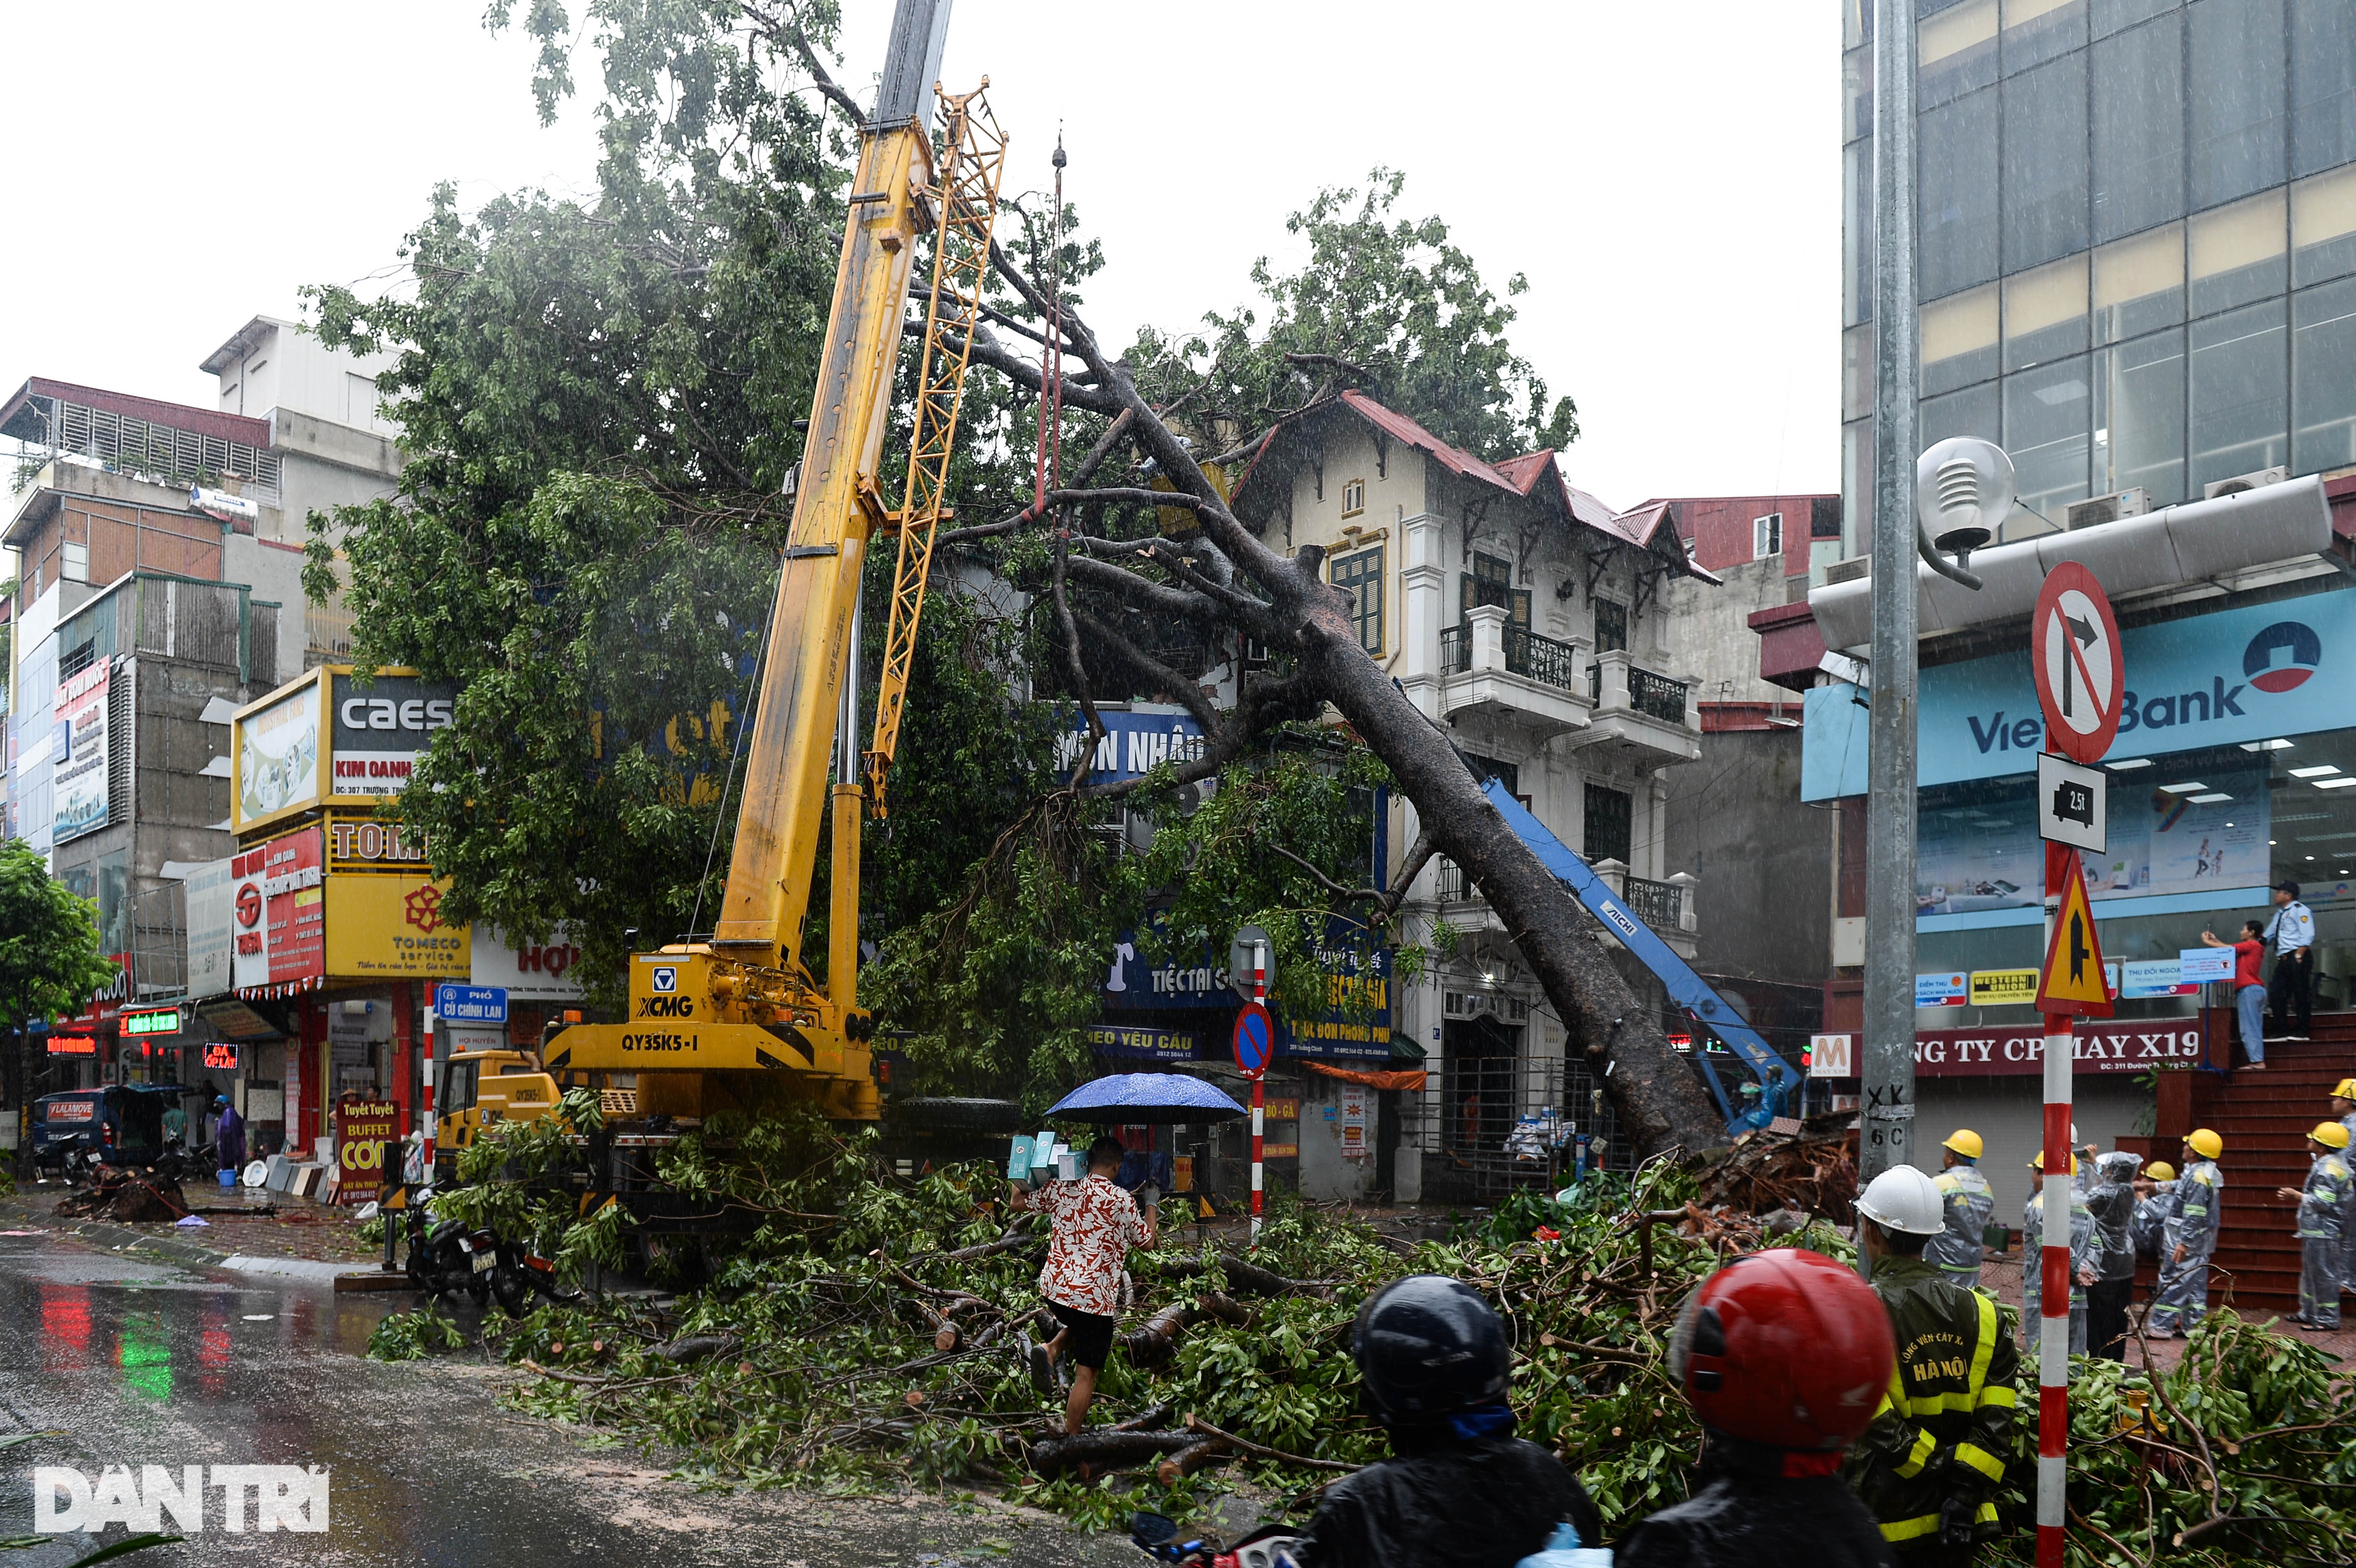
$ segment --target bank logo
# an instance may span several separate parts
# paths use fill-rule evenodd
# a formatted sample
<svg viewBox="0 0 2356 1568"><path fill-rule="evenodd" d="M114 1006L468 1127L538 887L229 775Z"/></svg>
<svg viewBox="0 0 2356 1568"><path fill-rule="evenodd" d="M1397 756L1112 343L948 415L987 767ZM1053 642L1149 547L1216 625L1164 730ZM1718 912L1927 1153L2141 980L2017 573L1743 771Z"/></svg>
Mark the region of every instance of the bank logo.
<svg viewBox="0 0 2356 1568"><path fill-rule="evenodd" d="M2286 621L2271 624L2254 636L2244 651L2244 668L2250 684L2267 693L2285 693L2306 682L2320 663L2320 641L2314 630L2302 623Z"/></svg>
<svg viewBox="0 0 2356 1568"><path fill-rule="evenodd" d="M94 1477L67 1467L35 1467L32 1479L34 1528L43 1534L99 1531L118 1523L135 1532L155 1533L169 1527L189 1535L205 1531L209 1513L227 1532L262 1531L325 1532L329 1527L329 1473L326 1468L288 1466L188 1466L178 1467L112 1465Z"/></svg>

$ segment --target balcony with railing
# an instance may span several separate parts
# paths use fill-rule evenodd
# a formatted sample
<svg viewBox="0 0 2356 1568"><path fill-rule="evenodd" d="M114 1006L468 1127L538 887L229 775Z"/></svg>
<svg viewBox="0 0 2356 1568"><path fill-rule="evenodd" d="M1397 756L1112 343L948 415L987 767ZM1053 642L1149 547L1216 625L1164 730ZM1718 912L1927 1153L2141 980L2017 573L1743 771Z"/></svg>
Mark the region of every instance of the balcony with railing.
<svg viewBox="0 0 2356 1568"><path fill-rule="evenodd" d="M1626 650L1615 649L1601 652L1587 667L1586 692L1593 705L1591 725L1630 747L1680 760L1692 760L1699 755L1697 723L1692 714L1688 684L1634 665Z"/></svg>
<svg viewBox="0 0 2356 1568"><path fill-rule="evenodd" d="M1512 623L1503 605L1475 605L1460 624L1441 629L1439 664L1444 713L1483 708L1548 734L1585 725L1592 699L1578 675L1587 662L1583 645L1543 636Z"/></svg>
<svg viewBox="0 0 2356 1568"><path fill-rule="evenodd" d="M1689 961L1695 955L1697 917L1695 897L1697 878L1679 872L1664 880L1631 875L1624 862L1609 857L1591 862L1596 874L1630 912ZM1462 868L1445 856L1435 856L1431 863L1430 897L1441 906L1458 906L1446 913L1450 923L1460 932L1475 931L1500 923L1489 912L1481 891Z"/></svg>

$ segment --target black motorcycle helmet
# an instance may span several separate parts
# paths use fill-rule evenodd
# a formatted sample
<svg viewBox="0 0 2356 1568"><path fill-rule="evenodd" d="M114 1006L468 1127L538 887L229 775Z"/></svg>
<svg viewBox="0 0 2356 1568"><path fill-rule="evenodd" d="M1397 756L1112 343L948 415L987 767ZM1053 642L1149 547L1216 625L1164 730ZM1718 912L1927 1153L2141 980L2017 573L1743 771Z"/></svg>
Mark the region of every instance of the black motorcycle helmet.
<svg viewBox="0 0 2356 1568"><path fill-rule="evenodd" d="M1509 1353L1502 1322L1485 1300L1463 1282L1440 1275L1405 1276L1384 1287L1363 1305L1355 1322L1353 1346L1369 1412L1385 1426L1425 1424L1479 1406L1502 1403L1509 1383Z"/></svg>

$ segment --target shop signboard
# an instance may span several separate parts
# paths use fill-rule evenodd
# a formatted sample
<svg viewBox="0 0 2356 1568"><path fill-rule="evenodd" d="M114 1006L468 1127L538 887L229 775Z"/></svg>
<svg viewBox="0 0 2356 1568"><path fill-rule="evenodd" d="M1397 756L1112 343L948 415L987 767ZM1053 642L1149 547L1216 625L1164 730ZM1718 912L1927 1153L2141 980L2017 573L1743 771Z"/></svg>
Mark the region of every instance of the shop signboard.
<svg viewBox="0 0 2356 1568"><path fill-rule="evenodd" d="M1200 759L1205 742L1203 730L1194 719L1179 710L1142 711L1099 709L1099 715L1108 731L1098 745L1090 773L1090 783L1101 784L1132 780L1165 763L1181 765ZM1087 749L1087 729L1083 718L1057 740L1057 767L1064 773L1072 771Z"/></svg>
<svg viewBox="0 0 2356 1568"><path fill-rule="evenodd" d="M52 1056L81 1056L95 1057L97 1053L95 1036L89 1034L52 1033L48 1040L46 1054Z"/></svg>
<svg viewBox="0 0 2356 1568"><path fill-rule="evenodd" d="M53 842L63 842L105 827L110 819L110 781L109 703L111 661L102 660L59 684L55 702L56 725L51 761Z"/></svg>
<svg viewBox="0 0 2356 1568"><path fill-rule="evenodd" d="M559 928L543 943L510 944L503 933L487 924L477 924L471 934L471 982L476 985L498 987L514 1000L576 1000L584 994L578 971L583 954L564 928Z"/></svg>
<svg viewBox="0 0 2356 1568"><path fill-rule="evenodd" d="M325 823L327 870L333 874L383 874L415 876L427 869L428 857L422 834L396 823L380 822L372 814L330 810Z"/></svg>
<svg viewBox="0 0 2356 1568"><path fill-rule="evenodd" d="M1364 924L1337 915L1328 917L1323 940L1317 944L1316 960L1326 979L1325 1008L1315 1017L1288 1017L1280 1019L1279 1054L1297 1058L1336 1058L1387 1061L1391 1055L1391 950L1379 944Z"/></svg>
<svg viewBox="0 0 2356 1568"><path fill-rule="evenodd" d="M2117 1020L2076 1019L2074 1070L2079 1073L2133 1073L2166 1067L2190 1067L2204 1059L2203 1034L2197 1019ZM2018 1025L1917 1031L1914 1068L1917 1077L2033 1076L2042 1073L2044 1031L2041 1022Z"/></svg>
<svg viewBox="0 0 2356 1568"><path fill-rule="evenodd" d="M200 998L226 994L232 987L233 912L231 902L230 859L226 858L196 866L185 879L187 939L187 989L189 996Z"/></svg>
<svg viewBox="0 0 2356 1568"><path fill-rule="evenodd" d="M205 1070L235 1072L241 1069L241 1047L239 1042L223 1040L207 1043L202 1050L200 1064Z"/></svg>
<svg viewBox="0 0 2356 1568"><path fill-rule="evenodd" d="M1101 1056L1165 1061L1194 1060L1199 1038L1192 1033L1149 1028L1100 1024L1084 1029L1084 1041L1091 1051Z"/></svg>
<svg viewBox="0 0 2356 1568"><path fill-rule="evenodd" d="M1970 1006L1980 1007L2026 1006L2034 1004L2040 971L2034 967L1973 972L1970 980Z"/></svg>
<svg viewBox="0 0 2356 1568"><path fill-rule="evenodd" d="M397 1141L402 1136L400 1105L391 1100L345 1099L334 1104L333 1117L337 1153L338 1201L357 1203L373 1198L382 1183L384 1144Z"/></svg>
<svg viewBox="0 0 2356 1568"><path fill-rule="evenodd" d="M1962 972L1916 976L1915 1008L1963 1007L1966 1002L1969 989L1966 975Z"/></svg>
<svg viewBox="0 0 2356 1568"><path fill-rule="evenodd" d="M121 1035L126 1038L156 1037L177 1035L182 1028L182 1016L177 1007L125 1010L120 1021Z"/></svg>
<svg viewBox="0 0 2356 1568"><path fill-rule="evenodd" d="M239 710L231 720L232 821L240 833L316 806L321 797L321 672L316 670L294 684Z"/></svg>
<svg viewBox="0 0 2356 1568"><path fill-rule="evenodd" d="M2205 947L2181 950L2177 962L2180 979L2190 985L2231 982L2234 975L2234 951L2231 946Z"/></svg>
<svg viewBox="0 0 2356 1568"><path fill-rule="evenodd" d="M347 668L328 670L331 724L331 791L336 797L387 797L398 795L406 786L417 757L428 748L432 732L451 724L458 688L455 681L429 680L412 672L383 670L365 682Z"/></svg>
<svg viewBox="0 0 2356 1568"><path fill-rule="evenodd" d="M258 991L269 984L263 866L268 848L263 846L241 852L230 859L230 891L232 986L239 992Z"/></svg>
<svg viewBox="0 0 2356 1568"><path fill-rule="evenodd" d="M322 836L318 828L310 827L273 840L263 847L263 889L270 985L281 987L316 980L323 975L324 923Z"/></svg>
<svg viewBox="0 0 2356 1568"><path fill-rule="evenodd" d="M2124 999L2143 999L2196 994L2200 984L2185 980L2180 959L2169 958L2158 960L2126 961L2116 965L2118 972L2117 994Z"/></svg>
<svg viewBox="0 0 2356 1568"><path fill-rule="evenodd" d="M1345 1159L1357 1160L1365 1158L1368 1151L1365 1138L1367 1090L1363 1086L1345 1083L1341 1089L1339 1123L1338 1126L1342 1155Z"/></svg>
<svg viewBox="0 0 2356 1568"><path fill-rule="evenodd" d="M431 880L373 875L334 875L326 879L326 972L339 978L441 978L469 976L472 963L471 929L450 922L440 912L444 887Z"/></svg>

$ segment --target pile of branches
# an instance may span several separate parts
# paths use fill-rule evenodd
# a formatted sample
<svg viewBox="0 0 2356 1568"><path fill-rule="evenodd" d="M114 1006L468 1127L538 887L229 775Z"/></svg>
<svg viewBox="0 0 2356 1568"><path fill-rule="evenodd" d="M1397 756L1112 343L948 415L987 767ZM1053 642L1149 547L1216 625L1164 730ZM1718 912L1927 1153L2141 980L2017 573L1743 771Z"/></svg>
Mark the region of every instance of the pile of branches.
<svg viewBox="0 0 2356 1568"><path fill-rule="evenodd" d="M900 1178L852 1139L787 1187L766 1188L768 1223L707 1285L667 1297L588 1299L485 1328L525 1381L503 1396L519 1409L686 1450L692 1468L721 1483L845 1488L979 1485L1098 1528L1117 1527L1139 1506L1185 1518L1209 1491L1248 1483L1301 1516L1335 1477L1387 1456L1384 1436L1359 1412L1349 1327L1365 1297L1403 1273L1446 1273L1474 1285L1504 1316L1516 1360L1511 1400L1522 1435L1549 1447L1578 1473L1615 1534L1687 1495L1701 1434L1667 1371L1667 1343L1684 1297L1726 1257L1768 1245L1800 1245L1853 1262L1853 1247L1823 1216L1709 1203L1690 1175L1664 1162L1581 1183L1567 1200L1518 1194L1481 1226L1418 1245L1278 1198L1258 1247L1166 1236L1159 1251L1131 1254L1131 1297L1088 1433L1061 1435L1062 1393L1032 1383L1028 1348L1055 1330L1035 1289L1046 1241L1036 1219L1007 1211L1003 1180L981 1165ZM2153 1561L2334 1560L2322 1531L2356 1532L2356 1417L2342 1415L2351 1392L2326 1354L2219 1311L2196 1334L2179 1370L2159 1379L2082 1359L2072 1403L2073 1540L2092 1562L2139 1566ZM2005 1513L2014 1528L1989 1560L2030 1560L2036 1426L2034 1380L2024 1375ZM409 1317L389 1319L382 1339L413 1355L454 1339ZM690 1140L670 1173L710 1189L718 1177Z"/></svg>
<svg viewBox="0 0 2356 1568"><path fill-rule="evenodd" d="M60 1200L54 1212L63 1217L107 1219L120 1222L174 1222L192 1212L177 1182L171 1178L152 1172L143 1174L111 1166L100 1166L89 1187Z"/></svg>
<svg viewBox="0 0 2356 1568"><path fill-rule="evenodd" d="M1763 1129L1750 1133L1702 1174L1699 1193L1702 1202L1755 1214L1780 1210L1823 1216L1844 1227L1854 1224L1854 1202L1858 1191L1858 1170L1848 1153L1846 1133L1783 1133Z"/></svg>

